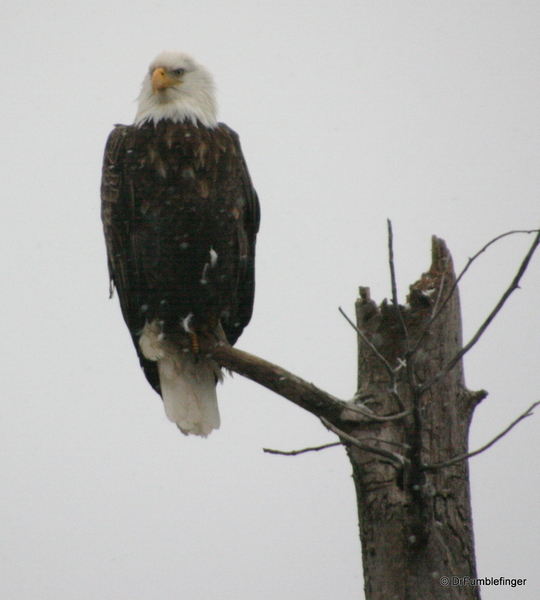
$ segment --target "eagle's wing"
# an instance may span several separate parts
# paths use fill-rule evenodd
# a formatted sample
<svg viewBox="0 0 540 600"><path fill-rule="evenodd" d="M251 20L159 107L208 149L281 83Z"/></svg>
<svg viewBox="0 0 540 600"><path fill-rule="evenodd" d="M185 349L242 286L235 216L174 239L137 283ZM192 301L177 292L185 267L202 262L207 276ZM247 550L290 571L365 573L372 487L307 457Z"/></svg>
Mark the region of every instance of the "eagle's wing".
<svg viewBox="0 0 540 600"><path fill-rule="evenodd" d="M141 311L142 299L140 295L143 286L142 281L143 275L141 266L138 261L139 252L133 247L137 240L133 234L133 220L135 211L133 190L129 189L129 184L123 172L124 159L127 149L131 127L127 126L117 125L108 138L105 149L102 175L101 194L102 204L101 213L106 243L110 282L110 293L116 288L125 321L128 327L138 354L141 365L149 382L156 391L160 392L159 376L156 363L145 358L140 349L138 341L145 319Z"/></svg>
<svg viewBox="0 0 540 600"><path fill-rule="evenodd" d="M116 126L109 136L105 150L101 191L102 199L102 217L106 241L111 287L115 287L118 293L123 315L129 329L141 363L147 378L156 391L160 392L158 371L156 363L145 358L139 345L139 338L147 316L144 312L148 282L149 266L154 264L159 247L153 249L143 242L145 233L140 229L140 206L136 206L131 173L124 173L137 134L137 130L129 126ZM228 167L233 180L227 184L241 192L242 202L236 207L242 213L237 222L236 236L237 262L234 301L229 305L230 313L222 325L229 343L234 344L252 317L255 283L255 248L256 236L259 228L260 212L258 197L253 187L237 134L225 125L220 124L220 129L230 141L222 149L225 153L223 158Z"/></svg>
<svg viewBox="0 0 540 600"><path fill-rule="evenodd" d="M234 345L250 321L253 310L255 287L255 256L256 236L259 230L260 218L260 206L257 194L253 186L246 162L243 155L238 134L224 124L219 125L228 131L232 139L237 158L239 162L239 170L245 203L243 213L243 221L238 225L242 228L238 233L238 246L240 250L237 293L237 311L236 316L223 324L223 329L230 344Z"/></svg>

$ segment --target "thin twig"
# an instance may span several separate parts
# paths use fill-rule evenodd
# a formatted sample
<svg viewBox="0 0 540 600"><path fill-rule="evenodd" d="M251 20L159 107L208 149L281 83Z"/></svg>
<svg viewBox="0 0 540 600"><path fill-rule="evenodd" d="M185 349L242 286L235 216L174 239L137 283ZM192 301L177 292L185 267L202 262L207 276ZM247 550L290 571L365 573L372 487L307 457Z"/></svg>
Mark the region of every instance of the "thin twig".
<svg viewBox="0 0 540 600"><path fill-rule="evenodd" d="M459 463L483 452L489 448L503 437L516 425L525 418L533 415L532 411L536 406L540 405L540 401L537 401L530 406L526 411L517 418L505 429L489 442L480 448L474 451L454 458L448 461L431 465L423 465L423 470L433 471Z"/></svg>
<svg viewBox="0 0 540 600"><path fill-rule="evenodd" d="M310 452L314 452L322 450L328 448L342 445L342 442L334 442L326 444L320 446L314 447L305 448L300 450L284 451L276 450L267 448L263 448L263 451L266 453L282 455L291 456L295 456L303 453Z"/></svg>
<svg viewBox="0 0 540 600"><path fill-rule="evenodd" d="M393 381L394 378L394 371L390 365L382 355L372 343L366 336L353 322L346 314L341 307L337 307L342 315L361 338L362 340L370 349L381 362L385 368Z"/></svg>
<svg viewBox="0 0 540 600"><path fill-rule="evenodd" d="M385 422L396 421L404 418L410 415L412 411L411 409L406 410L402 412L390 415L382 416L377 415L366 409L358 405L353 405L348 403L344 406L344 410L351 410L352 412L356 412L374 421L379 422Z"/></svg>
<svg viewBox="0 0 540 600"><path fill-rule="evenodd" d="M412 355L417 351L422 341L426 335L434 321L437 320L452 297L459 283L466 273L474 261L492 245L507 236L522 233L530 234L539 232L539 230L511 230L495 237L482 247L478 252L468 259L467 263L455 280L442 304L438 310L436 310L439 302L441 293L443 289L444 273L442 277L439 295L433 309L432 316L427 323L425 328L411 352Z"/></svg>
<svg viewBox="0 0 540 600"><path fill-rule="evenodd" d="M417 340L413 348L410 352L410 356L414 356L426 336L430 330L431 326L436 319L442 314L443 310L452 297L453 294L456 288L457 283L455 282L451 288L447 296L442 303L440 310L439 307L444 289L446 275L446 271L443 271L440 277L439 287L436 300L433 305L431 316ZM445 259L445 263L448 263L449 257L448 255Z"/></svg>
<svg viewBox="0 0 540 600"><path fill-rule="evenodd" d="M363 437L362 439L364 440L377 442L386 444L398 447L406 451L410 451L410 445L404 443L394 442L389 440L385 440L380 438L372 437Z"/></svg>
<svg viewBox="0 0 540 600"><path fill-rule="evenodd" d="M388 237L388 241L389 263L391 279L392 297L392 302L402 328L407 350L409 350L409 341L406 326L398 303L397 286L394 261L393 242L393 237L392 224L390 219L387 219Z"/></svg>
<svg viewBox="0 0 540 600"><path fill-rule="evenodd" d="M466 265L460 273L452 287L451 293L458 284L474 261L493 244L501 239L510 235L522 233L530 234L533 233L539 233L538 229L534 230L512 230L504 233L497 236L491 240L480 249L476 254L469 258Z"/></svg>
<svg viewBox="0 0 540 600"><path fill-rule="evenodd" d="M396 463L401 468L407 460L402 456L393 452L362 443L333 425L323 417L320 417L321 422L330 430L343 440L355 446L364 451L372 453L382 457L390 461L395 467Z"/></svg>
<svg viewBox="0 0 540 600"><path fill-rule="evenodd" d="M367 337L353 322L346 314L341 307L338 307L341 314L358 334L362 340L370 349L379 360L386 370L390 377L389 392L392 397L403 411L405 407L397 391L396 371L402 368L402 365L399 365L397 370L392 369L392 368L388 362Z"/></svg>
<svg viewBox="0 0 540 600"><path fill-rule="evenodd" d="M445 367L430 380L422 385L419 389L419 393L422 394L450 371L461 359L478 341L502 308L512 293L519 288L519 283L528 266L529 263L536 249L540 243L540 230L536 236L530 248L522 262L518 271L510 285L504 293L497 304L469 342L449 361Z"/></svg>
<svg viewBox="0 0 540 600"><path fill-rule="evenodd" d="M398 302L397 287L393 247L393 233L391 220L387 218L388 236L389 262L391 276L392 296L392 302L403 332L403 336L406 350L405 355L405 361L400 360L399 369L405 364L407 377L411 390L415 390L417 387L415 374L413 366L413 352L411 352L409 336L403 315ZM402 409L404 407L397 392L396 377L398 369L395 369L392 390L393 396L398 398Z"/></svg>

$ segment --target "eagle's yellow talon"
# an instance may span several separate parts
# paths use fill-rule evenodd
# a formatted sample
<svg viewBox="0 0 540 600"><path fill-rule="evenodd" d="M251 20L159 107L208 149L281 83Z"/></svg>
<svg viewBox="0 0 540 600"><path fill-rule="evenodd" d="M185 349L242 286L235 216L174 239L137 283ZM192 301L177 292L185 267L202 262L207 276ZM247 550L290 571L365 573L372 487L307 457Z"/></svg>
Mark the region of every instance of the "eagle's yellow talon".
<svg viewBox="0 0 540 600"><path fill-rule="evenodd" d="M199 354L200 348L199 343L199 339L197 333L193 331L192 330L189 334L191 343L191 349L194 354Z"/></svg>

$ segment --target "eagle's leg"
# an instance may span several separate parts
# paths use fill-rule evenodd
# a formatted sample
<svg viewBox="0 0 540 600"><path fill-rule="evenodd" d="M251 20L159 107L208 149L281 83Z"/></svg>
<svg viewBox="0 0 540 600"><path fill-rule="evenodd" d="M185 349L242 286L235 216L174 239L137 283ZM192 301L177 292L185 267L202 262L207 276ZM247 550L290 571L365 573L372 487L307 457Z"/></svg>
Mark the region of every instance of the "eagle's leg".
<svg viewBox="0 0 540 600"><path fill-rule="evenodd" d="M200 350L199 339L198 335L196 331L190 331L189 334L191 344L191 348L192 352L196 355L198 355Z"/></svg>
<svg viewBox="0 0 540 600"><path fill-rule="evenodd" d="M226 337L223 331L219 318L213 313L206 314L205 320L198 329L199 336L197 340L197 350L193 350L193 338L192 341L192 349L194 353L200 352L200 342L207 343L214 341L214 343L226 340Z"/></svg>

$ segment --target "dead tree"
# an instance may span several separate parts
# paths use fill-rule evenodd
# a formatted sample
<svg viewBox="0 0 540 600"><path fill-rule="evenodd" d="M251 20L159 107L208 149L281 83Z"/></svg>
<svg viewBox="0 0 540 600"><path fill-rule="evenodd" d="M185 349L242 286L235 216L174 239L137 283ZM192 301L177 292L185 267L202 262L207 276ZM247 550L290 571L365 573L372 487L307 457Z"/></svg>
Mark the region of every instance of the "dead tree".
<svg viewBox="0 0 540 600"><path fill-rule="evenodd" d="M358 336L358 386L354 400L343 402L277 366L226 345L207 349L220 364L265 386L317 416L327 428L337 434L351 461L357 497L366 600L479 599L479 587L473 584L476 574L468 469L468 434L474 409L487 394L483 391L472 392L465 388L462 357L476 342L518 285L540 240L538 233L515 278L495 308L468 344L462 347L460 301L451 257L443 240L433 238L431 267L411 288L405 307L398 304L393 265L391 228L389 223L389 240L393 298L379 306L371 299L368 288L360 288L360 296L356 304L356 326L351 322ZM536 403L479 452L487 448L523 418L530 415Z"/></svg>
<svg viewBox="0 0 540 600"><path fill-rule="evenodd" d="M366 342L359 344L358 395L378 415L407 415L384 422L374 422L362 414L346 415L350 419L357 417L351 432L355 439L375 439L377 445L392 450L405 458L405 464L385 462L354 446L348 447L358 499L366 598L478 598L478 588L452 586L441 590L441 576L476 577L468 466L465 460L440 469L434 467L468 452L468 431L474 409L486 392L471 392L465 388L462 360L458 361L452 369L444 369L462 349L460 304L456 288L436 320L437 304L447 298L456 281L452 261L443 240L433 239L431 268L411 288L406 307L385 303L378 307L369 297L369 291L362 288L356 306L357 322ZM378 351L373 353L368 342Z"/></svg>

